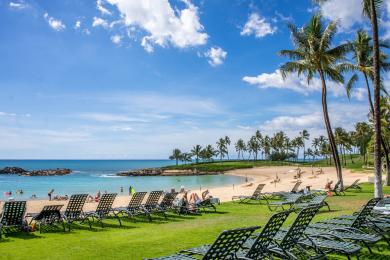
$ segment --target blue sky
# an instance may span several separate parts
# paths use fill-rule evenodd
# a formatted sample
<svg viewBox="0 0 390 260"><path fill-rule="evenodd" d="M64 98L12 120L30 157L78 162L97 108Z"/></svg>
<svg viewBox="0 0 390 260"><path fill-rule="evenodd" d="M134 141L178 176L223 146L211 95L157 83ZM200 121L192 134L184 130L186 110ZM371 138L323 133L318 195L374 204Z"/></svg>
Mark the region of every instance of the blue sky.
<svg viewBox="0 0 390 260"><path fill-rule="evenodd" d="M337 41L351 39L356 28L367 27L366 20L355 13L361 13L359 0L331 1L323 6L313 5L311 1L280 0L276 1L213 0L207 1L191 0L124 0L76 1L0 0L0 58L0 84L2 100L0 104L0 158L119 158L167 158L174 147L189 150L193 144L214 144L219 137L229 135L233 141L241 137L247 139L258 129L267 134L282 130L293 136L306 127L314 136L323 133L323 128L318 80L314 80L311 85L294 75L283 82L277 69L286 60L276 55L279 50L292 48L286 23L293 22L301 27L314 12L321 10L326 19L340 19L340 32ZM366 120L367 108L363 86L358 88L350 101L346 98L343 86L332 83L329 87L330 112L333 125L350 129L357 120ZM381 25L383 38L390 38L387 8L390 4L386 0Z"/></svg>

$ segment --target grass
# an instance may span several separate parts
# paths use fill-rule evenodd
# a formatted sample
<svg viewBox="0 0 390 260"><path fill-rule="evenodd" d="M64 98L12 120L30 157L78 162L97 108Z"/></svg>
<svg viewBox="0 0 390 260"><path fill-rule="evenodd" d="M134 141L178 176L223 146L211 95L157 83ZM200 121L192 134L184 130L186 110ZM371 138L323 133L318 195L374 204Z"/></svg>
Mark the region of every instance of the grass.
<svg viewBox="0 0 390 260"><path fill-rule="evenodd" d="M96 224L91 231L86 225L75 225L71 231L65 233L61 231L39 234L40 232L11 234L4 239L0 240L0 259L60 259L141 259L145 257L154 257L166 255L191 247L212 242L221 231L232 228L256 225L264 226L271 214L266 206L257 204L248 205L228 202L218 206L218 213L208 213L201 216L180 216L170 215L167 221L156 216L151 224L141 218L136 222L129 220L124 220L124 227L120 228L117 222L113 220L106 220L107 227L103 228ZM336 196L328 198L332 211L328 213L324 207L316 217L315 221L343 214L348 214L359 209L373 194L373 185L364 183L362 192L348 192L346 196ZM374 255L370 256L366 250L363 251L363 259L390 259L390 252L388 248L386 251L380 252L374 249ZM384 187L384 193L390 193L390 187ZM332 256L331 259L347 259L339 256ZM293 213L287 224L291 222L296 215Z"/></svg>
<svg viewBox="0 0 390 260"><path fill-rule="evenodd" d="M250 168L264 166L284 166L288 165L307 166L313 166L322 167L331 166L326 159L313 162L303 162L281 161L260 160L256 161L251 160L239 161L221 161L205 162L175 165L163 167L163 169L188 170L195 170L202 172L222 172L230 170L239 169ZM358 155L353 155L351 161L350 156L347 156L346 164L342 167L356 171L366 171L362 157Z"/></svg>

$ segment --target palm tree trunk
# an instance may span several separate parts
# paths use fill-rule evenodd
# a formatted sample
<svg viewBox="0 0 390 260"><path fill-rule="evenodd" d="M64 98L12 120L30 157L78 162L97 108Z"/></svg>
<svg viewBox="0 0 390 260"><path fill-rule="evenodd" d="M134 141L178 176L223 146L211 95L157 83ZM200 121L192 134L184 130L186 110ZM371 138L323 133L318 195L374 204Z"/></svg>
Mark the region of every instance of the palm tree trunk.
<svg viewBox="0 0 390 260"><path fill-rule="evenodd" d="M337 173L338 180L340 183L340 188L342 191L344 187L343 184L342 168L341 167L340 160L335 141L329 118L327 104L327 89L325 80L324 75L321 69L317 72L319 72L322 83L322 105L324 117L325 124L331 149L333 156Z"/></svg>
<svg viewBox="0 0 390 260"><path fill-rule="evenodd" d="M389 150L385 143L382 135L380 135L381 143L383 149L385 154L386 162L387 175L385 184L386 186L390 186L390 169L389 167L390 165ZM363 73L365 78L368 96L369 103L372 115L373 114L374 109L374 106L372 102L371 93L368 80L366 73Z"/></svg>
<svg viewBox="0 0 390 260"><path fill-rule="evenodd" d="M371 22L373 38L373 56L374 78L374 127L375 131L374 138L375 136L374 149L374 154L375 182L374 184L375 198L382 198L383 196L382 184L381 159L381 127L380 104L380 78L379 49L379 42L378 29L376 8L374 0L370 0Z"/></svg>

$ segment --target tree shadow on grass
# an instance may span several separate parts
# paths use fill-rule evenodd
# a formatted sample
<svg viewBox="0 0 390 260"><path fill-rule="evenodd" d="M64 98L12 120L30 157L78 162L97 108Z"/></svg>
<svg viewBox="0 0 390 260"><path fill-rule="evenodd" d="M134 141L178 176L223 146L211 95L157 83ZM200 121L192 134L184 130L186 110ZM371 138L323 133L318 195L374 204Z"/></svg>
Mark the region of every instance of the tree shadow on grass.
<svg viewBox="0 0 390 260"><path fill-rule="evenodd" d="M0 239L0 243L5 242L11 242L10 238L14 238L26 240L35 239L39 239L43 238L41 236L37 236L35 233L35 232L17 231L19 232L11 232L3 234L2 235L2 239Z"/></svg>

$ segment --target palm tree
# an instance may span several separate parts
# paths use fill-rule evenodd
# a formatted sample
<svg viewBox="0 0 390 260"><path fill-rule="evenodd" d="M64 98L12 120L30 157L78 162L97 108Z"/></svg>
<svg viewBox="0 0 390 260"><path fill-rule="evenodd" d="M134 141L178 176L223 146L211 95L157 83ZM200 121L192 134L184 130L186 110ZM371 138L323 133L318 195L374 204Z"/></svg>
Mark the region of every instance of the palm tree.
<svg viewBox="0 0 390 260"><path fill-rule="evenodd" d="M360 155L362 155L364 164L367 165L367 157L366 157L368 145L369 141L370 141L373 134L371 129L369 125L365 122L357 122L355 126L355 133L354 137L356 141L357 147L358 145Z"/></svg>
<svg viewBox="0 0 390 260"><path fill-rule="evenodd" d="M200 145L195 145L191 151L192 155L195 156L196 163L200 162L199 161L200 155L202 150L202 146Z"/></svg>
<svg viewBox="0 0 390 260"><path fill-rule="evenodd" d="M236 150L238 154L238 159L240 159L240 154L243 160L244 158L243 154L246 149L246 146L244 140L240 138L241 139L238 139L235 145Z"/></svg>
<svg viewBox="0 0 390 260"><path fill-rule="evenodd" d="M179 150L181 149L177 149L177 148L173 150L172 155L168 158L171 160L176 160L176 167L178 164L179 160L181 160L182 156L182 152Z"/></svg>
<svg viewBox="0 0 390 260"><path fill-rule="evenodd" d="M221 162L222 160L225 156L227 153L227 149L226 142L224 138L220 138L219 141L216 142L217 147L217 151L220 157Z"/></svg>
<svg viewBox="0 0 390 260"><path fill-rule="evenodd" d="M303 161L305 162L306 155L305 150L306 150L305 147L305 140L309 140L310 135L307 130L304 129L301 133L300 131L300 136L302 141L303 147L304 157Z"/></svg>
<svg viewBox="0 0 390 260"><path fill-rule="evenodd" d="M180 160L186 164L188 163L186 162L191 162L192 160L192 154L190 153L182 153Z"/></svg>
<svg viewBox="0 0 390 260"><path fill-rule="evenodd" d="M309 83L310 83L314 76L318 74L322 84L322 106L325 124L337 172L338 179L340 183L340 188L343 189L343 185L342 170L328 113L327 100L327 85L326 79L331 80L336 82L343 83L344 79L342 73L345 69L337 63L345 60L345 55L350 51L348 44L342 44L332 48L332 41L337 31L337 22L331 22L325 27L320 14L316 14L311 19L308 25L301 29L293 25L289 25L293 41L296 47L296 50L284 50L280 51L281 55L286 56L293 60L284 64L280 69L284 79L288 73L298 73L298 75L305 74Z"/></svg>
<svg viewBox="0 0 390 260"><path fill-rule="evenodd" d="M380 74L380 49L379 42L378 17L380 6L383 1L381 0L363 0L363 10L364 14L370 18L372 33L373 37L373 70L374 104L374 128L375 132L374 151L374 163L375 173L374 192L376 198L382 198L383 196L382 184L381 161L381 126L380 103L380 87L381 83Z"/></svg>
<svg viewBox="0 0 390 260"><path fill-rule="evenodd" d="M256 136L252 136L248 142L247 147L248 151L253 154L253 158L255 162L256 161L258 156L258 153L260 149L260 144Z"/></svg>
<svg viewBox="0 0 390 260"><path fill-rule="evenodd" d="M227 136L224 137L226 149L226 154L229 161L229 154L228 147L231 143L231 141L229 137Z"/></svg>
<svg viewBox="0 0 390 260"><path fill-rule="evenodd" d="M364 77L366 85L368 101L371 113L374 114L374 105L372 101L370 85L368 79L369 78L373 79L373 61L372 52L373 54L372 38L368 36L367 31L359 30L355 39L351 44L353 47L353 59L355 60L355 64L350 67L355 71L359 71ZM390 177L390 168L389 170L390 160L388 155L389 149L382 135L380 137L383 150L384 150L388 174ZM380 54L380 69L384 71L390 71L390 64L386 61L387 55L382 52ZM349 98L351 91L355 85L358 80L358 76L355 72L347 84L347 94ZM379 42L379 46L383 48L389 48L388 44L384 42ZM390 185L390 180L385 184ZM381 90L385 91L382 85Z"/></svg>

